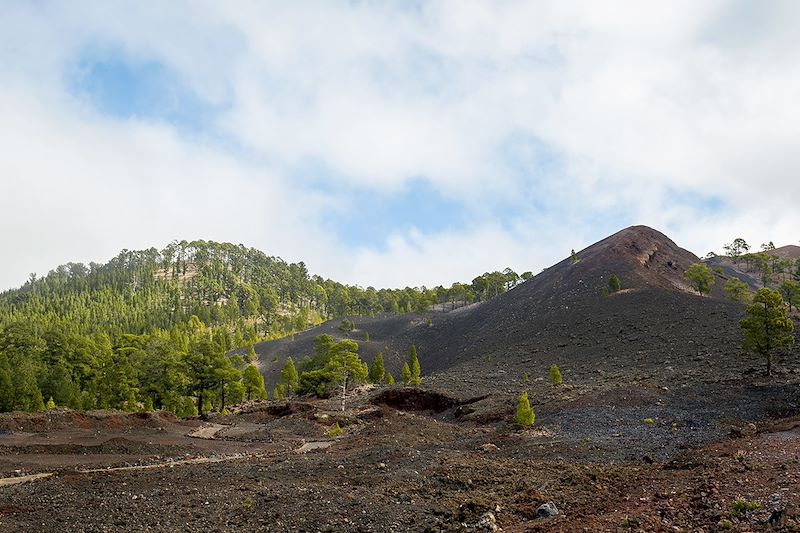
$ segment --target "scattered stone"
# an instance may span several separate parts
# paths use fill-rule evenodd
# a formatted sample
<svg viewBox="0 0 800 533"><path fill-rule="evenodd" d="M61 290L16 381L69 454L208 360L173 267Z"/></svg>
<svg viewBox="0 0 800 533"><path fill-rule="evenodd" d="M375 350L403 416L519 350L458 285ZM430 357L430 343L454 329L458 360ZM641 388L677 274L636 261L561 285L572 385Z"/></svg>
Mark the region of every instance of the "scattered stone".
<svg viewBox="0 0 800 533"><path fill-rule="evenodd" d="M479 448L485 452L491 452L498 451L499 449L495 444L491 443L486 443L482 445Z"/></svg>
<svg viewBox="0 0 800 533"><path fill-rule="evenodd" d="M560 514L554 502L550 501L546 503L541 505L537 509L536 513L538 518L549 518Z"/></svg>
<svg viewBox="0 0 800 533"><path fill-rule="evenodd" d="M387 469L387 465L385 463L381 462L376 466L381 470L385 470Z"/></svg>
<svg viewBox="0 0 800 533"><path fill-rule="evenodd" d="M501 531L498 525L497 526L495 515L490 511L483 514L476 525L476 531L484 532L488 533Z"/></svg>

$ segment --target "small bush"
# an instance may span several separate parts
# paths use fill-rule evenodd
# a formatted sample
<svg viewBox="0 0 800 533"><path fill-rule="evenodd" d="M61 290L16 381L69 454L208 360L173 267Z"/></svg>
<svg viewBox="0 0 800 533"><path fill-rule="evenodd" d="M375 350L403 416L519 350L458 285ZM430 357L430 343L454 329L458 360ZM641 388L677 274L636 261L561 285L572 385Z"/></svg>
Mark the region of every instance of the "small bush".
<svg viewBox="0 0 800 533"><path fill-rule="evenodd" d="M618 292L621 288L621 283L619 279L615 274L611 274L608 286L609 292L613 293Z"/></svg>
<svg viewBox="0 0 800 533"><path fill-rule="evenodd" d="M652 427L655 423L654 419L650 418L645 418L643 421L645 424Z"/></svg>
<svg viewBox="0 0 800 533"><path fill-rule="evenodd" d="M50 397L46 404L46 409L53 409L57 406L56 405L52 397Z"/></svg>
<svg viewBox="0 0 800 533"><path fill-rule="evenodd" d="M732 516L737 517L744 515L749 512L757 510L761 507L760 503L755 501L749 502L741 497L734 500L731 505L731 512Z"/></svg>
<svg viewBox="0 0 800 533"><path fill-rule="evenodd" d="M528 427L534 424L535 420L535 415L530 405L527 391L523 391L519 397L515 418L516 423L521 427Z"/></svg>
<svg viewBox="0 0 800 533"><path fill-rule="evenodd" d="M250 498L248 498L244 500L243 504L244 508L248 510L252 509L253 505L253 500Z"/></svg>
<svg viewBox="0 0 800 533"><path fill-rule="evenodd" d="M550 368L549 379L550 383L554 385L554 386L558 386L563 385L563 380L561 375L560 370L557 364L553 363Z"/></svg>
<svg viewBox="0 0 800 533"><path fill-rule="evenodd" d="M343 430L340 426L338 422L337 422L327 431L327 435L331 437L337 437L343 434Z"/></svg>

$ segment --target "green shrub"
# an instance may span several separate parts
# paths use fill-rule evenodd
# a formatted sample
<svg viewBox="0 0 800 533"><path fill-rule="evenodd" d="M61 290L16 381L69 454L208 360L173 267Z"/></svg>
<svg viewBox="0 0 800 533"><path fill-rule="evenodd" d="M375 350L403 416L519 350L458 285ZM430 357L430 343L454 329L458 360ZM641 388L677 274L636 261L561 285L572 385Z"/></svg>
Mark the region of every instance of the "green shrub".
<svg viewBox="0 0 800 533"><path fill-rule="evenodd" d="M563 380L561 375L560 370L557 364L553 363L550 368L549 379L550 383L556 386L563 385Z"/></svg>
<svg viewBox="0 0 800 533"><path fill-rule="evenodd" d="M610 293L614 293L621 290L621 283L619 279L616 274L612 274L609 280L608 289Z"/></svg>
<svg viewBox="0 0 800 533"><path fill-rule="evenodd" d="M527 391L523 391L519 397L515 418L515 422L521 427L528 427L534 424L535 420L535 415L530 404Z"/></svg>
<svg viewBox="0 0 800 533"><path fill-rule="evenodd" d="M343 430L340 426L338 422L337 422L327 431L327 435L331 437L337 437L343 434Z"/></svg>
<svg viewBox="0 0 800 533"><path fill-rule="evenodd" d="M652 426L656 423L655 422L653 418L645 418L643 421L646 425L651 426Z"/></svg>
<svg viewBox="0 0 800 533"><path fill-rule="evenodd" d="M731 512L732 516L737 517L744 515L749 512L757 510L761 507L760 503L755 501L749 502L743 498L739 497L732 502L731 507Z"/></svg>

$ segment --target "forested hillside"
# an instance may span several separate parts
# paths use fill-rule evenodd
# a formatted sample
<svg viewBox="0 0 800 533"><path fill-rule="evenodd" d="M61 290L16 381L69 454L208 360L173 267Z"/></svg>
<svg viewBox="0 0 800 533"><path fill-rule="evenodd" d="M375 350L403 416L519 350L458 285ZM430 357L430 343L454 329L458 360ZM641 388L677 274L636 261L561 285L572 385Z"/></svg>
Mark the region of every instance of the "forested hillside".
<svg viewBox="0 0 800 533"><path fill-rule="evenodd" d="M519 276L510 269L477 276L471 284L455 283L449 288L364 289L309 275L304 263L290 263L241 245L206 241L172 242L162 250L124 251L105 264L66 263L41 278L34 275L21 288L0 293L0 410L37 410L52 397L54 404L80 408L116 408L135 409L150 405L188 414L195 408L222 407L249 394L258 382L246 361L223 356L235 348L250 347L258 341L285 336L336 317L424 311L439 303L442 310L497 296L531 275ZM199 366L194 364L199 356L205 362Z"/></svg>

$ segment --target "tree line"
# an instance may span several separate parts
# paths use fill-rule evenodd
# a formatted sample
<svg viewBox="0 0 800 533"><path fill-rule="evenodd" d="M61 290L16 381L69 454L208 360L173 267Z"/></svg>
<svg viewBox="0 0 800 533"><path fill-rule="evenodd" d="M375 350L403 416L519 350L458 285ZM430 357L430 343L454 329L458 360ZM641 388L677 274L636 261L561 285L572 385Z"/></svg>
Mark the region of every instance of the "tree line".
<svg viewBox="0 0 800 533"><path fill-rule="evenodd" d="M223 328L207 326L193 315L186 323L168 330L149 334L122 334L113 339L104 333L85 335L44 328L28 322L14 322L0 327L0 411L35 411L43 409L46 403L78 409L119 409L129 411L163 409L181 416L193 416L212 409L223 411L229 406L250 399L267 398L263 378L252 362L255 358L254 352L246 359L239 355L226 356L231 349L230 335Z"/></svg>

